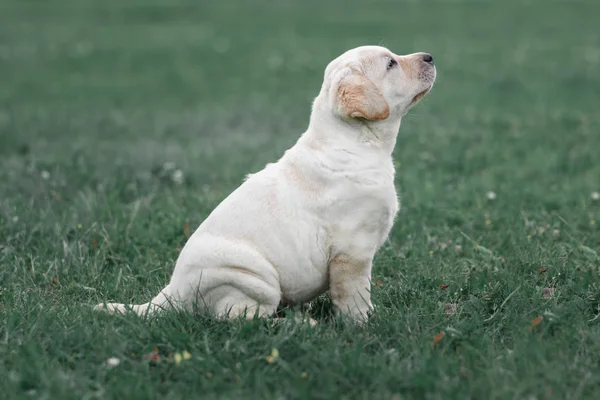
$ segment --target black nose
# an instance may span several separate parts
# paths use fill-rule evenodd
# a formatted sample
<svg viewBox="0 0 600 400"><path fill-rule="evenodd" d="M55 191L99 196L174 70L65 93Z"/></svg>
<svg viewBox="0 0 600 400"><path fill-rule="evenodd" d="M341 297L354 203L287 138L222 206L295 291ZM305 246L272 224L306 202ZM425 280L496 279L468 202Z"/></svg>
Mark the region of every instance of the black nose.
<svg viewBox="0 0 600 400"><path fill-rule="evenodd" d="M428 53L424 53L422 57L423 61L427 63L432 65L434 64L432 55Z"/></svg>

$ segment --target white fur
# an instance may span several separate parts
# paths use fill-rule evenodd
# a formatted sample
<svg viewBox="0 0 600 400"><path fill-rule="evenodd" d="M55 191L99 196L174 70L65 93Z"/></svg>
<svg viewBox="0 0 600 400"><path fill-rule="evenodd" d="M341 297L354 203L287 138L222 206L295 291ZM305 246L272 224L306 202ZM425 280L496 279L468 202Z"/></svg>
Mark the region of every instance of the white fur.
<svg viewBox="0 0 600 400"><path fill-rule="evenodd" d="M129 308L138 313L155 312L171 305L188 309L195 303L218 316L272 315L280 303L295 304L309 301L330 288L336 310L360 322L364 321L372 307L369 290L372 261L376 252L386 239L399 208L395 186L392 153L402 118L413 105L414 96L431 88L435 79L435 67L423 61L423 52L399 57L383 47L365 46L348 51L330 63L325 72L323 87L314 102L308 129L278 161L251 175L213 211L188 240L179 256L170 283L150 302L142 305L100 304L95 308L121 313ZM374 84L389 107L389 116L382 120L370 120L346 114L338 89L342 81L353 74ZM394 58L399 64L388 69L389 59ZM373 99L359 97L359 106Z"/></svg>

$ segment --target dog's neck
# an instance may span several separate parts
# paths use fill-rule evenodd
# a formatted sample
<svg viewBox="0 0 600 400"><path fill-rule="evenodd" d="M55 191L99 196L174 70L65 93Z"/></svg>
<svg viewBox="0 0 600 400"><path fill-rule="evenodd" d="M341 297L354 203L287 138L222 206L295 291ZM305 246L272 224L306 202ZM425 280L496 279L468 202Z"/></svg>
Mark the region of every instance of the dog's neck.
<svg viewBox="0 0 600 400"><path fill-rule="evenodd" d="M338 144L342 145L345 143L352 147L358 146L363 147L367 147L391 156L395 146L398 132L401 124L402 117L396 114L382 121L370 121L360 118L342 118L334 114L331 110L320 107L319 101L315 101L311 115L309 126L305 135L309 139L324 143Z"/></svg>

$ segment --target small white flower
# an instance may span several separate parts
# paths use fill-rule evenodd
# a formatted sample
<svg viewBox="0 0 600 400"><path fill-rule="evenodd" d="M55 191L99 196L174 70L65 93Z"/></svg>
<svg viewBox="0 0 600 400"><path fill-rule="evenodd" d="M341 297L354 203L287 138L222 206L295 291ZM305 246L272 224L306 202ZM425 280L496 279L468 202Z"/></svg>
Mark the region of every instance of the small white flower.
<svg viewBox="0 0 600 400"><path fill-rule="evenodd" d="M560 231L558 229L554 229L552 233L555 238L559 237L560 235Z"/></svg>
<svg viewBox="0 0 600 400"><path fill-rule="evenodd" d="M184 179L184 176L182 171L178 169L177 169L172 173L171 177L174 183L175 182L177 184L182 184Z"/></svg>
<svg viewBox="0 0 600 400"><path fill-rule="evenodd" d="M591 198L595 201L596 201L600 200L600 193L598 192L594 192L591 194Z"/></svg>
<svg viewBox="0 0 600 400"><path fill-rule="evenodd" d="M491 191L490 190L487 194L487 196L488 200L492 200L492 201L496 199L497 196L495 192Z"/></svg>
<svg viewBox="0 0 600 400"><path fill-rule="evenodd" d="M120 363L120 359L115 357L110 357L112 358L108 358L106 361L107 366L111 368L117 367Z"/></svg>
<svg viewBox="0 0 600 400"><path fill-rule="evenodd" d="M47 180L50 178L50 173L48 171L44 170L42 170L40 174L42 179Z"/></svg>

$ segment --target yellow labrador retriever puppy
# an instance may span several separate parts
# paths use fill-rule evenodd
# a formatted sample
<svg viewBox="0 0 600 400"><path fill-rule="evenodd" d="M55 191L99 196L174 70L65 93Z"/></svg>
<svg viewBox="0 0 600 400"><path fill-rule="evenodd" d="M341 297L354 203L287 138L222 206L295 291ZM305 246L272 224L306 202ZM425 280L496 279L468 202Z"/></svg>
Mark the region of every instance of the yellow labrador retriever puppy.
<svg viewBox="0 0 600 400"><path fill-rule="evenodd" d="M273 315L280 303L295 304L309 301L329 289L336 310L359 323L365 322L373 307L370 297L370 279L373 257L388 236L399 207L394 181L395 172L392 155L402 118L432 88L436 75L432 56L426 52L400 56L380 46L363 46L348 51L327 65L321 90L314 101L308 129L278 161L251 175L212 212L189 239L179 256L170 282L154 299L142 305L100 304L95 308L115 312L123 312L130 309L139 314L150 313L172 306L188 309L195 303L220 317L253 316L257 314L262 317Z"/></svg>

